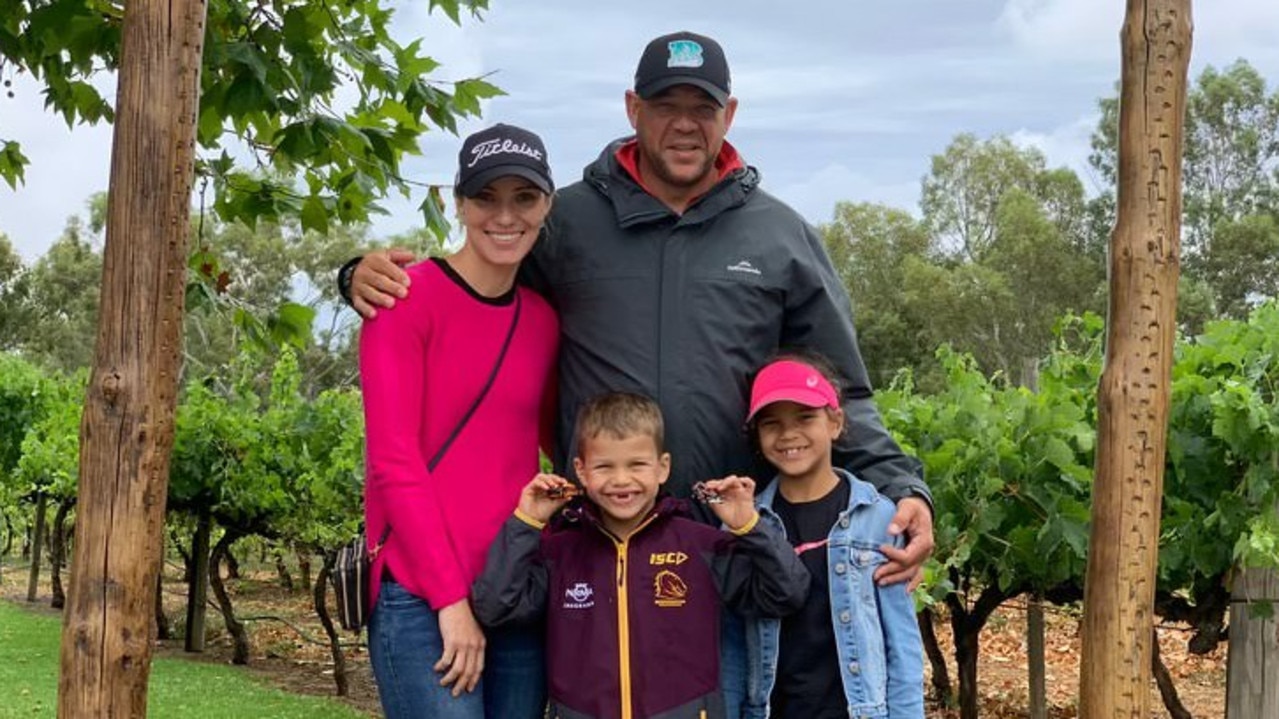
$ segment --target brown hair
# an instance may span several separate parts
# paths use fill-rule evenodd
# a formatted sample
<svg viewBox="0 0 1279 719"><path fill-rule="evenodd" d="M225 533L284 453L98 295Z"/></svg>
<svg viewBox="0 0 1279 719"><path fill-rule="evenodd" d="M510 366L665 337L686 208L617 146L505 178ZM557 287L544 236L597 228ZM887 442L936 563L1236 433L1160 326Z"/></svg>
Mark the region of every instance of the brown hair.
<svg viewBox="0 0 1279 719"><path fill-rule="evenodd" d="M576 421L575 434L579 455L586 440L595 438L604 433L620 439L642 434L652 437L659 454L664 452L664 423L660 409L656 402L647 396L629 392L610 392L591 399L580 408Z"/></svg>

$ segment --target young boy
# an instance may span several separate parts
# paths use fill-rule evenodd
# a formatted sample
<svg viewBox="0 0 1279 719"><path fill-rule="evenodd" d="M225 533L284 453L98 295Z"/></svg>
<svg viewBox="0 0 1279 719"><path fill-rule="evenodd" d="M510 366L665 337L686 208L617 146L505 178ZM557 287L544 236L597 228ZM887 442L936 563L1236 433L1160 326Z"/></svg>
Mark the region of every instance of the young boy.
<svg viewBox="0 0 1279 719"><path fill-rule="evenodd" d="M754 618L748 622L751 674L746 714L751 719L829 719L852 716L923 719L923 680L922 647L912 599L903 583L879 587L872 578L876 569L887 560L879 548L901 542L886 531L895 513L894 505L867 483L832 465L832 445L845 429L835 374L820 357L791 355L769 363L757 373L753 383L747 421L760 453L777 469L777 477L756 500L764 515L760 522L783 530L813 579L805 606L783 620Z"/></svg>
<svg viewBox="0 0 1279 719"><path fill-rule="evenodd" d="M711 509L730 531L718 530L689 517L687 504L659 493L671 470L660 409L651 399L628 393L610 393L589 402L579 412L576 428L579 455L572 463L587 497L568 506L548 528L553 514L567 503L576 487L562 477L540 473L525 487L514 517L508 519L490 549L486 568L473 588L471 601L476 618L487 627L534 621L545 615L551 717L710 718L725 716L719 684L719 616L724 604L747 616L782 616L802 605L810 579L779 531L761 525L753 503L753 480L735 476L704 482Z"/></svg>

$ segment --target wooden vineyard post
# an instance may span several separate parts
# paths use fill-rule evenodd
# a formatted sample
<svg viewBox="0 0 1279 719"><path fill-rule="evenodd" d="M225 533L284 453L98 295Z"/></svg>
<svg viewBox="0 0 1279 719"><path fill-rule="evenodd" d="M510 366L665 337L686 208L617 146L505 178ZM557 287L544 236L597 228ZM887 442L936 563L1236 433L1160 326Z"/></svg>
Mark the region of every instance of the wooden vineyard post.
<svg viewBox="0 0 1279 719"><path fill-rule="evenodd" d="M1241 571L1235 576L1230 608L1227 677L1226 719L1262 719L1279 716L1279 623L1273 611L1279 607L1279 570L1250 568ZM1266 603L1271 605L1270 615L1254 615L1251 603Z"/></svg>
<svg viewBox="0 0 1279 719"><path fill-rule="evenodd" d="M154 596L161 558L162 536L180 359L186 253L201 59L206 6L204 0L131 0L125 3L110 181L98 336L81 426L80 475L72 575L62 634L57 716L66 719L93 717L145 718L147 686L155 627Z"/></svg>
<svg viewBox="0 0 1279 719"><path fill-rule="evenodd" d="M1110 288L1105 364L1098 392L1098 437L1089 556L1086 576L1080 683L1080 719L1147 719L1150 705L1154 599L1168 411L1180 255L1182 148L1191 36L1191 0L1128 0L1122 39L1117 219L1110 246Z"/></svg>

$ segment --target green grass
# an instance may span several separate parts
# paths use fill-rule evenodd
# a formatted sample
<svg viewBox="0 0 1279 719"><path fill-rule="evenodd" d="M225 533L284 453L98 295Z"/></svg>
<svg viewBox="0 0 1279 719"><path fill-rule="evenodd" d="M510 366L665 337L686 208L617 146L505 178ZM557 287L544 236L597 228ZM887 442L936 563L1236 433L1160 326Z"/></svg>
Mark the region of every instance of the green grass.
<svg viewBox="0 0 1279 719"><path fill-rule="evenodd" d="M159 719L242 719L246 717L260 717L272 719L365 719L363 715L333 700L292 695L264 685L231 667L178 659L161 658L154 661L149 682L148 717ZM27 719L55 716L60 627L58 618L32 613L0 600L0 719Z"/></svg>

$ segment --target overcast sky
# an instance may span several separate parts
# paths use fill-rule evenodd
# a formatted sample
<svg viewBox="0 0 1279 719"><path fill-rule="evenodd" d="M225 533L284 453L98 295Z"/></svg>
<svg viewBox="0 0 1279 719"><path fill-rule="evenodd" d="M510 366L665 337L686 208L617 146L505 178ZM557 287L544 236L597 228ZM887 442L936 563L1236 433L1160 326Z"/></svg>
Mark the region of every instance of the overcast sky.
<svg viewBox="0 0 1279 719"><path fill-rule="evenodd" d="M620 3L595 0L493 1L482 22L466 19L461 28L426 12L426 0L399 3L396 26L404 41L425 34L427 51L443 64L436 77L457 78L486 73L510 95L487 103L483 120L463 128L464 133L501 120L527 126L545 137L558 183L574 181L607 141L628 133L622 99L644 44L659 34L687 28L717 38L726 49L740 106L729 138L763 174L764 185L815 223L829 220L836 201L877 201L916 211L920 182L931 160L957 133L1004 134L1044 150L1052 164L1075 167L1091 190L1097 182L1087 168L1088 137L1096 122L1096 99L1112 93L1119 74L1119 35L1125 0L911 0L889 3L808 0L801 4L759 0L650 0ZM111 133L109 126L68 130L63 120L45 111L36 86L14 77L15 99L0 98L0 139L18 140L33 163L16 193L0 182L0 227L29 262L40 255L60 233L69 214L82 213L89 194L106 189ZM1222 67L1241 57L1250 61L1274 87L1279 79L1279 0L1207 0L1196 3L1192 77L1207 64ZM407 176L429 183L451 182L459 138L435 131L405 167ZM374 221L374 236L402 232L420 224L417 198L387 201L391 215Z"/></svg>

